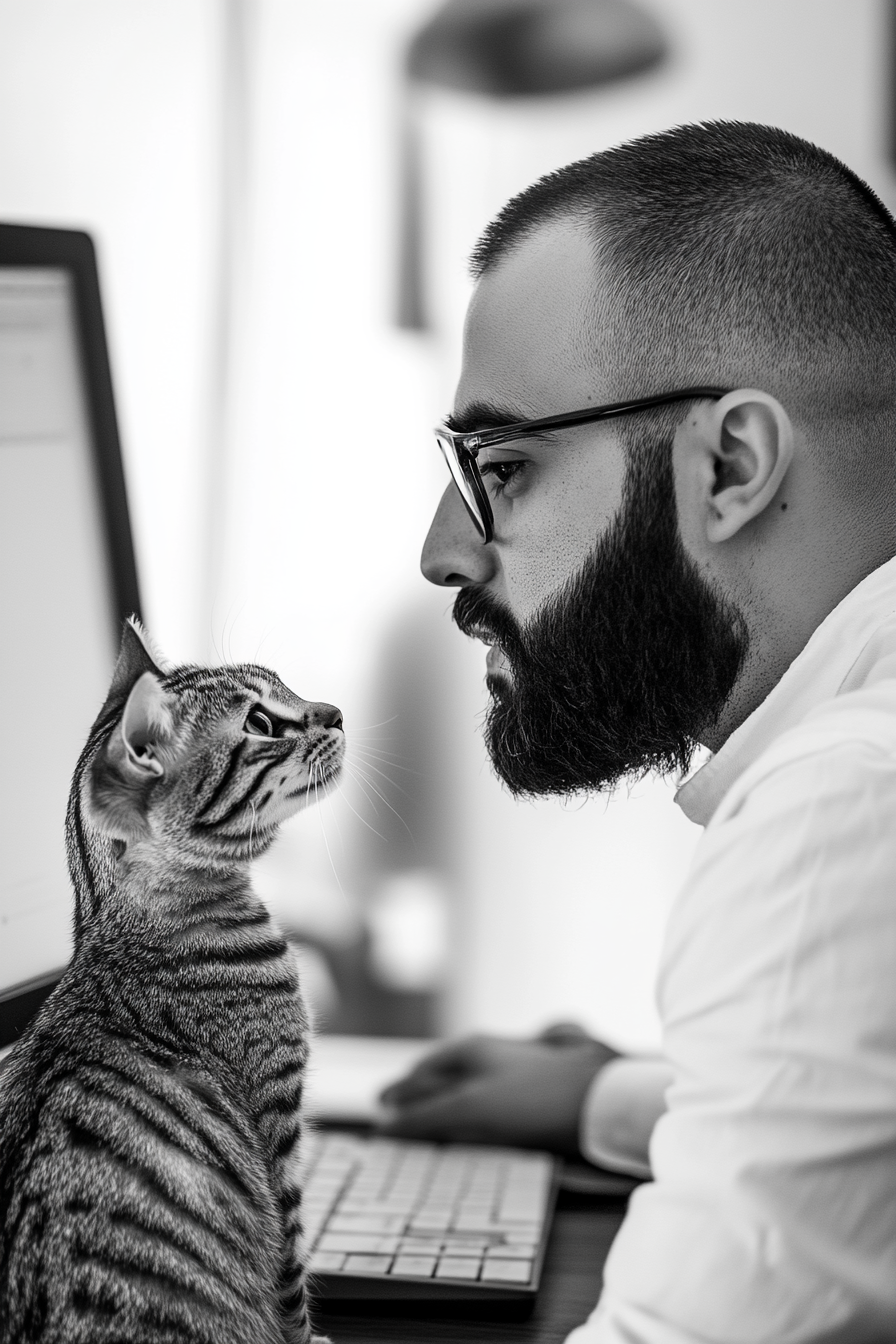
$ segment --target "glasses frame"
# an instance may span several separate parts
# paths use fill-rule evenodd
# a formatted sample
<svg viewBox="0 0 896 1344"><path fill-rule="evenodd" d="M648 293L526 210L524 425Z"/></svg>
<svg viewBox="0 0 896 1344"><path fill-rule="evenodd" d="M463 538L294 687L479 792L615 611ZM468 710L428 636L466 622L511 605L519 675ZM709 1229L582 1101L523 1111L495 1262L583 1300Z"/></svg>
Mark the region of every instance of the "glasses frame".
<svg viewBox="0 0 896 1344"><path fill-rule="evenodd" d="M453 481L472 521L484 544L488 544L494 539L494 517L486 487L477 462L478 453L485 448L493 447L538 433L586 424L684 400L710 399L717 400L726 395L730 389L701 386L596 407L464 433L451 430L445 423L436 426L434 433L447 464Z"/></svg>

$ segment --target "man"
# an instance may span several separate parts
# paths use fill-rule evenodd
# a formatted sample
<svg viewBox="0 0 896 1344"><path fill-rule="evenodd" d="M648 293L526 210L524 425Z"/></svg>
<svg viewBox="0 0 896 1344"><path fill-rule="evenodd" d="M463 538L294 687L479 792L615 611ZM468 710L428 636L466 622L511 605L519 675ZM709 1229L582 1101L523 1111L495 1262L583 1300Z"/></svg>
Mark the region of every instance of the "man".
<svg viewBox="0 0 896 1344"><path fill-rule="evenodd" d="M489 643L487 741L497 771L518 796L598 791L648 769L685 770L697 741L716 753L678 792L685 813L707 828L668 925L659 985L665 1063L624 1060L584 1038L455 1046L391 1089L395 1132L538 1140L569 1148L578 1125L583 1151L595 1160L639 1171L648 1153L653 1180L637 1191L607 1264L603 1297L574 1343L870 1340L896 1337L896 559L896 228L873 192L831 156L784 132L749 124L678 127L562 169L513 199L480 240L454 416L439 437L453 474L426 541L422 569L431 582L460 588L453 612L460 629Z"/></svg>

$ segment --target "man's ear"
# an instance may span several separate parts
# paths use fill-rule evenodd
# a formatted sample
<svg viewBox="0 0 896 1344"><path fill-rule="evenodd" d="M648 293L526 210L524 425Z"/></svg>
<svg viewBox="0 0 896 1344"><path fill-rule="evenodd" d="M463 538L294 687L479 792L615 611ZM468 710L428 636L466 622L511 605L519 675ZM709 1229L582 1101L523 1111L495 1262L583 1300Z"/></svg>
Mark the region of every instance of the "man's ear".
<svg viewBox="0 0 896 1344"><path fill-rule="evenodd" d="M135 779L146 780L152 776L163 776L165 768L160 756L173 737L173 725L164 690L154 672L146 671L136 681L128 696L120 727L121 738L124 748L122 768Z"/></svg>
<svg viewBox="0 0 896 1344"><path fill-rule="evenodd" d="M794 429L788 413L775 398L762 391L742 389L727 394L711 407L706 424L708 435L703 446L708 458L704 465L707 492L705 500L707 540L712 543L726 542L749 522L760 516L771 503L782 484L792 462L794 449Z"/></svg>

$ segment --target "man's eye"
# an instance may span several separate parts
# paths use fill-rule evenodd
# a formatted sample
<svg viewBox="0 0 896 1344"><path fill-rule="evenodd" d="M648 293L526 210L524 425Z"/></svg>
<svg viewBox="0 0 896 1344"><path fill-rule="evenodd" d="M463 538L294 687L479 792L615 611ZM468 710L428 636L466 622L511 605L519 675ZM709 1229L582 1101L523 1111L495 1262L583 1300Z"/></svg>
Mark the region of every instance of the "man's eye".
<svg viewBox="0 0 896 1344"><path fill-rule="evenodd" d="M261 708L253 708L247 716L244 727L244 731L250 734L268 737L273 737L274 733L273 721Z"/></svg>
<svg viewBox="0 0 896 1344"><path fill-rule="evenodd" d="M480 473L487 481L491 478L493 494L500 495L514 482L518 482L527 463L523 460L513 460L509 461L485 461L480 464Z"/></svg>

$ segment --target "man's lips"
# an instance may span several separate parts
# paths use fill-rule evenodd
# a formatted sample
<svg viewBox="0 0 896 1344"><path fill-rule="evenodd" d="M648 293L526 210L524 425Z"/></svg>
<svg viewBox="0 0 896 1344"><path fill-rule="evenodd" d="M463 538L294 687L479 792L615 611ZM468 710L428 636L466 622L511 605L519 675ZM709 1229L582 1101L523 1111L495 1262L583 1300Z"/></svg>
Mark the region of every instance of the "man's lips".
<svg viewBox="0 0 896 1344"><path fill-rule="evenodd" d="M487 672L489 676L503 676L508 679L512 676L511 666L504 652L497 646L493 646L488 649L486 660Z"/></svg>
<svg viewBox="0 0 896 1344"><path fill-rule="evenodd" d="M497 642L495 634L483 626L474 626L464 631L468 636L481 642L487 646L486 666L488 675L512 679L512 668L509 660Z"/></svg>

